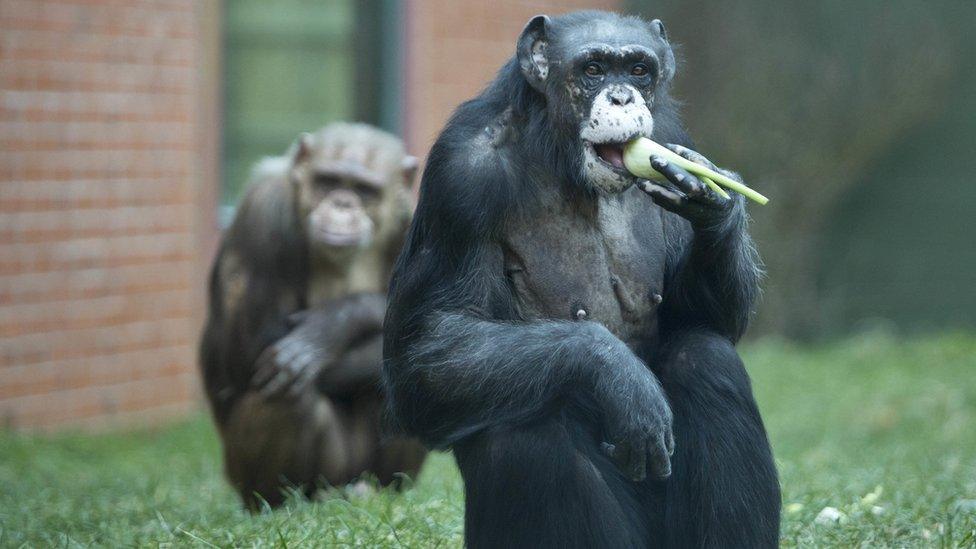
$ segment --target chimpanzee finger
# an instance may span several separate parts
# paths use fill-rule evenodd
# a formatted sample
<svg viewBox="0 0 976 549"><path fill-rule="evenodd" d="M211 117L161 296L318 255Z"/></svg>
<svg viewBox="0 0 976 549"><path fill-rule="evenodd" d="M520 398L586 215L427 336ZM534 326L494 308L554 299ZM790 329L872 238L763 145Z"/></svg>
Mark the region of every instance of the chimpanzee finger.
<svg viewBox="0 0 976 549"><path fill-rule="evenodd" d="M680 193L648 180L643 180L638 183L639 188L654 199L657 204L663 208L676 213L684 209L687 204L688 200L684 195Z"/></svg>
<svg viewBox="0 0 976 549"><path fill-rule="evenodd" d="M316 359L315 349L305 346L303 350L294 356L287 362L278 362L278 374L263 388L262 393L265 398L270 398L282 395L293 395L302 392L305 388L317 374L319 369L314 366Z"/></svg>
<svg viewBox="0 0 976 549"><path fill-rule="evenodd" d="M251 381L251 386L255 388L259 388L263 386L277 373L278 369L276 363L276 351L273 346L264 350L255 363L255 371Z"/></svg>
<svg viewBox="0 0 976 549"><path fill-rule="evenodd" d="M267 384L272 379L276 372L276 370L272 368L267 367L263 365L257 369L251 380L250 387L255 390L259 390Z"/></svg>
<svg viewBox="0 0 976 549"><path fill-rule="evenodd" d="M287 365L294 361L296 357L304 351L304 346L299 345L292 341L286 341L282 340L275 346L276 352L274 357L275 363L279 368Z"/></svg>
<svg viewBox="0 0 976 549"><path fill-rule="evenodd" d="M638 452L629 444L612 444L604 441L600 446L601 451L610 458L611 458L622 473L628 478L633 479L637 476L643 479L643 466L634 462L635 459L643 460L643 451Z"/></svg>
<svg viewBox="0 0 976 549"><path fill-rule="evenodd" d="M665 146L683 158L717 171L719 169L707 158L698 152L683 146L675 144L666 144Z"/></svg>
<svg viewBox="0 0 976 549"><path fill-rule="evenodd" d="M286 390L288 396L293 398L298 396L303 393L306 389L314 380L317 376L319 369L312 367L311 364L307 364L293 380Z"/></svg>
<svg viewBox="0 0 976 549"><path fill-rule="evenodd" d="M668 430L666 433L666 437L665 442L669 457L673 455L675 450L675 442L672 430Z"/></svg>
<svg viewBox="0 0 976 549"><path fill-rule="evenodd" d="M646 475L646 444L642 441L634 441L633 443L621 444L616 445L615 458L618 466L626 477L635 482L643 480Z"/></svg>
<svg viewBox="0 0 976 549"><path fill-rule="evenodd" d="M633 448L631 458L630 479L636 482L644 480L646 476L647 464L647 445L644 443L640 443Z"/></svg>
<svg viewBox="0 0 976 549"><path fill-rule="evenodd" d="M658 205L667 210L685 217L699 216L704 214L706 210L704 205L699 202L690 200L689 198L679 191L653 182L642 182L640 185L641 190L651 196Z"/></svg>
<svg viewBox="0 0 976 549"><path fill-rule="evenodd" d="M667 436L662 433L658 440L653 442L650 448L650 468L655 477L661 479L669 477L671 473L670 456L666 441Z"/></svg>
<svg viewBox="0 0 976 549"><path fill-rule="evenodd" d="M643 181L639 183L639 188L650 196L651 196L654 202L666 210L689 219L707 217L707 210L705 205L700 202L692 201L679 192L648 181Z"/></svg>
<svg viewBox="0 0 976 549"><path fill-rule="evenodd" d="M702 196L706 194L707 188L699 179L679 166L660 157L651 155L651 162L652 167L685 194L688 198L693 199Z"/></svg>
<svg viewBox="0 0 976 549"><path fill-rule="evenodd" d="M308 316L309 316L309 312L306 310L301 310L290 314L287 318L287 322L290 328L293 328L303 323Z"/></svg>
<svg viewBox="0 0 976 549"><path fill-rule="evenodd" d="M260 394L265 398L271 398L278 394L291 380L292 376L287 372L279 369L275 376L259 390Z"/></svg>

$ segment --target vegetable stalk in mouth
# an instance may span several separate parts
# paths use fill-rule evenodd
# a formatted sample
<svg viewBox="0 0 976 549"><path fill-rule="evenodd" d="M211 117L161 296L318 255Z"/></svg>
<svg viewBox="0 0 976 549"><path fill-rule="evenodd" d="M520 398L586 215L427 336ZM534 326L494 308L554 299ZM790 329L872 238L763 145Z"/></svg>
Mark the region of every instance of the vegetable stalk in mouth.
<svg viewBox="0 0 976 549"><path fill-rule="evenodd" d="M622 162L627 171L640 178L658 180L664 180L663 176L651 167L650 156L657 156L675 164L696 176L717 193L728 198L728 195L719 185L743 195L752 200L762 205L768 203L768 198L747 186L703 165L690 161L667 148L649 139L643 137L634 139L623 145L622 152ZM609 163L614 164L614 151L607 151L607 156L599 155Z"/></svg>

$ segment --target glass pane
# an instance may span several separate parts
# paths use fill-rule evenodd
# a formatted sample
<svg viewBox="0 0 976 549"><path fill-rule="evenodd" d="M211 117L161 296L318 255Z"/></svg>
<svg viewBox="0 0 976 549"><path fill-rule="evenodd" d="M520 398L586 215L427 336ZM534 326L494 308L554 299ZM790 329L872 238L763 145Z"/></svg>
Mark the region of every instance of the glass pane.
<svg viewBox="0 0 976 549"><path fill-rule="evenodd" d="M263 156L281 154L299 132L314 129L329 121L353 118L354 62L353 41L355 6L354 0L235 0L225 3L224 110L224 163L222 205L234 205L239 198L251 166Z"/></svg>

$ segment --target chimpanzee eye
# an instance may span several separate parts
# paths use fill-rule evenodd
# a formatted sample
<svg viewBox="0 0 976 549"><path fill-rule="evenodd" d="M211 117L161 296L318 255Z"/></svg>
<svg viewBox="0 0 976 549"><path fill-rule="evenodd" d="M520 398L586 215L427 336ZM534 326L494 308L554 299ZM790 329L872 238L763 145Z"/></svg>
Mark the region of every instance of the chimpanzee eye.
<svg viewBox="0 0 976 549"><path fill-rule="evenodd" d="M380 191L375 187L371 185L365 184L361 184L356 186L356 191L364 201L369 201L377 199L380 197Z"/></svg>
<svg viewBox="0 0 976 549"><path fill-rule="evenodd" d="M603 69L598 63L594 62L590 62L585 65L584 70L585 74L589 76L594 77L601 76L603 73Z"/></svg>
<svg viewBox="0 0 976 549"><path fill-rule="evenodd" d="M334 175L328 174L316 174L314 177L314 185L320 188L327 189L335 187L339 184L339 178Z"/></svg>
<svg viewBox="0 0 976 549"><path fill-rule="evenodd" d="M649 69L647 65L643 63L637 63L632 67L631 74L634 76L642 77L649 74Z"/></svg>

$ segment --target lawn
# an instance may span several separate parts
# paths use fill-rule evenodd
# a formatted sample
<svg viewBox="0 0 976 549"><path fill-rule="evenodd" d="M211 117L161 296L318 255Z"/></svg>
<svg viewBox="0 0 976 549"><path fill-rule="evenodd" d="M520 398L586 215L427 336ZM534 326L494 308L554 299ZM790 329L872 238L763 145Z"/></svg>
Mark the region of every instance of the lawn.
<svg viewBox="0 0 976 549"><path fill-rule="evenodd" d="M802 348L770 339L749 344L742 348L777 456L784 496L783 546L931 546L935 547L976 546L976 336L959 334L900 342L890 335L872 334L829 345ZM0 546L130 546L135 545L272 546L342 545L429 547L461 545L463 490L450 456L433 455L412 489L402 494L333 491L314 503L294 501L281 511L251 517L240 510L234 495L221 479L216 438L207 418L202 415L167 429L109 435L68 434L49 437L0 434ZM817 516L828 506L838 510L837 521L817 521Z"/></svg>

